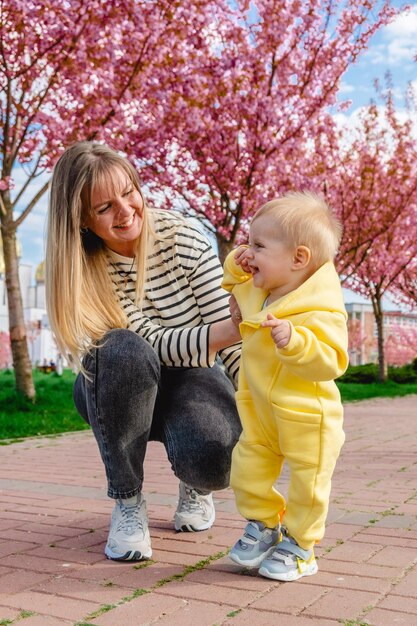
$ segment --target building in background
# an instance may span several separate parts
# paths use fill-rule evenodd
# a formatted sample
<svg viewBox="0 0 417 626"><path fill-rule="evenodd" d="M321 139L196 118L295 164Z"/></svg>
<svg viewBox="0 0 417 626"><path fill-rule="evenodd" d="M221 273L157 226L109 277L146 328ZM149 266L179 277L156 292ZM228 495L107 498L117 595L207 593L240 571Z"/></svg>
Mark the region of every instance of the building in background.
<svg viewBox="0 0 417 626"><path fill-rule="evenodd" d="M34 279L32 277L32 265L19 262L19 272L30 359L34 366L44 365L61 361L49 324L46 312L45 291L45 263L43 260L36 269ZM359 365L378 361L377 344L377 330L372 305L368 303L347 303L346 308L348 315L349 339L349 355L351 365ZM385 311L384 316L384 334L387 360L389 365L399 365L411 361L417 357L417 314L394 311ZM9 333L8 313L2 244L0 237L0 333Z"/></svg>
<svg viewBox="0 0 417 626"><path fill-rule="evenodd" d="M389 365L400 365L410 362L417 357L417 314L404 312L399 311L385 311L383 321L384 342L387 361ZM372 305L368 303L346 303L346 308L348 315L349 339L349 355L351 365L360 365L377 361L378 357L377 344L377 330Z"/></svg>
<svg viewBox="0 0 417 626"><path fill-rule="evenodd" d="M37 267L33 281L31 264L19 263L19 274L28 342L29 356L34 366L48 364L52 362L56 363L58 356L57 348L52 336L46 312L45 295L45 282L44 261ZM9 334L9 322L6 285L2 243L0 238L0 332Z"/></svg>

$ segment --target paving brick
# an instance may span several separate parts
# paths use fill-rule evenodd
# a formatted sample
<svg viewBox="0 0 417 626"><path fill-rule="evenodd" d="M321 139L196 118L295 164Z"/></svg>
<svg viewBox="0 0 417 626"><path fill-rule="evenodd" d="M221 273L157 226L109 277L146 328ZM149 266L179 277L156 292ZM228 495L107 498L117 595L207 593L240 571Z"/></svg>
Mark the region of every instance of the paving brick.
<svg viewBox="0 0 417 626"><path fill-rule="evenodd" d="M172 626L174 618L176 624L183 626L209 626L217 625L221 624L229 617L233 619L230 623L230 626L234 625L234 618L235 611L228 606L204 603L194 600L187 600L186 604L182 607L173 615L166 615L158 619L157 626Z"/></svg>
<svg viewBox="0 0 417 626"><path fill-rule="evenodd" d="M168 552L180 552L184 555L192 555L194 559L194 562L201 560L213 554L213 545L206 545L202 543L198 543L187 541L175 541L175 539L164 539L162 540L152 540L152 547L155 555Z"/></svg>
<svg viewBox="0 0 417 626"><path fill-rule="evenodd" d="M97 553L84 550L84 551L75 549L46 546L40 548L38 547L31 550L29 554L48 558L52 560L57 560L63 562L81 563L89 564L105 560L105 556L101 551L99 555Z"/></svg>
<svg viewBox="0 0 417 626"><path fill-rule="evenodd" d="M356 526L352 524L345 524L342 522L337 522L330 525L326 526L325 535L326 538L331 539L345 541L354 537L363 529L361 525Z"/></svg>
<svg viewBox="0 0 417 626"><path fill-rule="evenodd" d="M176 621L176 616L183 607L187 605L186 601L179 598L150 594L146 594L105 613L94 619L94 623L98 626L140 626L154 622L163 617L170 616L172 625L176 623L181 625L181 621Z"/></svg>
<svg viewBox="0 0 417 626"><path fill-rule="evenodd" d="M0 577L10 574L12 570L9 568L2 566L0 566Z"/></svg>
<svg viewBox="0 0 417 626"><path fill-rule="evenodd" d="M324 572L337 573L341 575L350 574L357 576L366 576L387 579L394 579L403 574L403 568L399 567L391 567L388 565L372 565L368 563L357 563L344 561L330 560L326 556L319 559L319 570L322 574Z"/></svg>
<svg viewBox="0 0 417 626"><path fill-rule="evenodd" d="M254 600L257 595L257 591L243 590L222 587L215 585L207 585L191 582L186 579L182 581L174 581L154 591L155 594L171 595L185 599L194 599L217 604L225 604L234 607L241 607L246 606Z"/></svg>
<svg viewBox="0 0 417 626"><path fill-rule="evenodd" d="M1 600L0 603L0 622L10 620L10 621L14 620L19 617L20 613L20 610L10 608L2 605Z"/></svg>
<svg viewBox="0 0 417 626"><path fill-rule="evenodd" d="M243 609L230 620L230 626L278 626L280 623L283 626L340 626L340 622L337 620L320 619L320 623L314 618L299 616L286 615L282 617L275 611L272 612L256 610L249 608L247 609Z"/></svg>
<svg viewBox="0 0 417 626"><path fill-rule="evenodd" d="M411 620L417 624L417 597L412 598L396 595L391 595L386 597L379 603L378 608L386 609L397 612L409 614Z"/></svg>
<svg viewBox="0 0 417 626"><path fill-rule="evenodd" d="M50 595L55 595L78 599L101 604L110 604L118 602L130 593L124 588L120 587L109 581L103 583L87 581L82 581L75 579L64 577L54 577L52 580L44 581L32 586L33 591L44 593Z"/></svg>
<svg viewBox="0 0 417 626"><path fill-rule="evenodd" d="M277 586L275 582L259 576L254 571L254 575L243 575L237 566L232 564L229 570L224 571L208 568L194 572L187 576L187 580L191 582L197 582L202 584L234 588L241 590L264 592L268 591L272 587Z"/></svg>
<svg viewBox="0 0 417 626"><path fill-rule="evenodd" d="M101 607L98 603L94 603L40 593L31 591L7 595L0 594L0 605L2 604L22 610L33 611L37 613L66 619L79 620L85 615L97 610Z"/></svg>
<svg viewBox="0 0 417 626"><path fill-rule="evenodd" d="M2 560L2 564L18 570L30 570L36 572L45 572L53 574L61 574L65 568L76 568L79 566L74 563L66 563L52 559L44 558L30 554L18 555L14 555L6 557Z"/></svg>
<svg viewBox="0 0 417 626"><path fill-rule="evenodd" d="M368 562L374 564L378 564L383 565L389 563L392 567L392 565L404 568L408 567L415 563L417 558L417 552L405 547L385 547L370 558Z"/></svg>
<svg viewBox="0 0 417 626"><path fill-rule="evenodd" d="M390 611L377 608L366 613L366 615L363 619L364 622L370 626L414 626L417 622L413 620L413 617L404 613L399 613L395 611Z"/></svg>
<svg viewBox="0 0 417 626"><path fill-rule="evenodd" d="M370 562L372 557L383 550L384 546L381 544L357 542L353 540L341 545L337 545L333 550L326 555L326 560L344 560L350 562Z"/></svg>
<svg viewBox="0 0 417 626"><path fill-rule="evenodd" d="M55 533L48 533L50 534L32 532L31 530L24 530L16 528L14 529L10 529L2 533L2 538L11 541L26 541L31 543L44 545L45 544L50 544L63 538L60 535Z"/></svg>
<svg viewBox="0 0 417 626"><path fill-rule="evenodd" d="M375 605L380 598L378 594L369 592L356 591L353 594L351 590L336 590L331 590L303 611L308 615L317 618L324 618L342 620L353 620L361 616L364 607L369 607Z"/></svg>
<svg viewBox="0 0 417 626"><path fill-rule="evenodd" d="M26 617L23 622L21 626L73 626L74 623L73 620L60 619L56 617L47 616L43 615L33 615L35 616Z"/></svg>
<svg viewBox="0 0 417 626"><path fill-rule="evenodd" d="M362 591L372 591L383 595L389 592L392 588L392 579L388 578L378 578L362 575L356 575L330 573L319 570L317 576L303 578L303 583L315 585L319 584L325 588L339 588Z"/></svg>
<svg viewBox="0 0 417 626"><path fill-rule="evenodd" d="M4 447L0 469L0 605L0 619L16 619L21 608L37 612L23 621L29 626L72 626L98 610L100 615L90 620L100 626L123 626L158 623L170 626L229 624L233 626L258 624L264 626L280 622L288 626L340 626L340 621L361 621L377 626L416 623L417 565L413 563L417 548L417 500L414 496L417 479L415 425L415 397L357 403L345 406L347 439L335 471L326 534L316 551L319 561L319 574L288 584L271 581L232 563L227 557L216 558L202 569L187 572L187 568L227 550L241 533L244 523L237 511L231 489L215 493L216 521L212 529L201 533L174 533L173 520L178 494L178 480L174 477L162 444L150 442L145 463L145 487L155 560L137 570L134 563L118 563L105 559L103 553L113 502L106 497L104 469L91 431L60 436L56 439L38 438ZM289 473L286 467L280 479L280 489L287 492ZM396 414L395 439L385 423ZM105 604L118 606L100 614ZM134 597L141 590L149 590L145 595Z"/></svg>
<svg viewBox="0 0 417 626"><path fill-rule="evenodd" d="M417 565L400 580L395 585L392 590L392 595L399 595L416 598L417 600Z"/></svg>
<svg viewBox="0 0 417 626"><path fill-rule="evenodd" d="M38 583L49 580L50 575L46 574L40 574L29 571L18 571L16 570L11 572L8 576L3 578L0 582L0 595L13 593L25 590L30 589Z"/></svg>
<svg viewBox="0 0 417 626"><path fill-rule="evenodd" d="M175 565L190 566L194 565L201 560L205 560L205 556L193 554L189 554L181 552L181 548L182 547L178 546L178 551L173 552L161 550L155 550L152 557L156 562L163 563L167 563Z"/></svg>
<svg viewBox="0 0 417 626"><path fill-rule="evenodd" d="M32 549L36 544L25 542L19 541L15 541L11 542L9 541L0 542L0 558L10 555L19 554L25 552L25 550Z"/></svg>
<svg viewBox="0 0 417 626"><path fill-rule="evenodd" d="M305 585L303 579L295 584L285 583L278 583L267 593L260 598L251 603L251 608L266 610L289 614L297 615L301 613L308 607L326 594L326 590L317 585Z"/></svg>

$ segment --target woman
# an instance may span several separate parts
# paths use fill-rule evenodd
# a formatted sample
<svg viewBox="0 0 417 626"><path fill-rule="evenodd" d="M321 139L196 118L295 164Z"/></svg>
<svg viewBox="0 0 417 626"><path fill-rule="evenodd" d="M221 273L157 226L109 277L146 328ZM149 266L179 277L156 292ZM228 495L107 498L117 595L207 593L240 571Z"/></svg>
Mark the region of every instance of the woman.
<svg viewBox="0 0 417 626"><path fill-rule="evenodd" d="M145 501L142 492L144 458L148 440L157 440L163 443L175 474L180 480L178 506L174 517L176 531L196 531L210 528L216 518L210 491L228 486L231 452L239 436L241 428L234 400L234 386L216 361L217 352L231 376L236 379L240 353L238 320L230 317L227 294L220 287L222 271L209 242L193 225L167 211L149 211L144 200L136 171L126 159L107 146L92 142L80 142L66 150L55 166L51 182L46 259L48 315L59 349L81 368L74 387L74 402L81 416L90 424L98 444L107 475L109 497L116 500L105 551L108 558L119 560L137 560L150 558L152 554Z"/></svg>

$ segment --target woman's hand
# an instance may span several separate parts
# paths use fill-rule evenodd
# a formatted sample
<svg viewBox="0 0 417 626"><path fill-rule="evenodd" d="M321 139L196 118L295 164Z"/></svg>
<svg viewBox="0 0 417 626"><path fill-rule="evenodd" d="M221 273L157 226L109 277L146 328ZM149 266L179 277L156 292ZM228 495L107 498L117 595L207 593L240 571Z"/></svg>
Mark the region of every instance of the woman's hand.
<svg viewBox="0 0 417 626"><path fill-rule="evenodd" d="M262 327L271 327L271 335L275 343L277 348L283 348L288 345L291 337L291 327L290 323L286 320L281 320L277 318L270 313L268 313L266 320L261 323Z"/></svg>
<svg viewBox="0 0 417 626"><path fill-rule="evenodd" d="M230 297L229 302L229 308L232 321L234 325L238 328L242 320L242 317L239 306L233 293Z"/></svg>

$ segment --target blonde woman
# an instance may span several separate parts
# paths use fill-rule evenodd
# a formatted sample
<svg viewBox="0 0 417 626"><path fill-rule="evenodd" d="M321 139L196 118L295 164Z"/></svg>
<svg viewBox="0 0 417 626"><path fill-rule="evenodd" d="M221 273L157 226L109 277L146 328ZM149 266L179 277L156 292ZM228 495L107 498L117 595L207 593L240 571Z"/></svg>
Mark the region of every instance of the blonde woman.
<svg viewBox="0 0 417 626"><path fill-rule="evenodd" d="M228 486L231 454L241 430L234 399L234 385L215 360L218 354L231 377L236 379L240 354L240 336L235 320L231 319L227 293L221 289L221 268L209 242L192 224L168 211L148 209L141 190L137 173L129 161L107 146L93 142L80 142L66 150L55 166L51 182L46 259L48 315L59 349L81 368L74 387L74 402L81 416L90 424L97 441L107 476L109 497L115 501L105 553L108 558L119 560L149 559L152 553L145 500L142 491L144 459L148 440L163 442L174 473L179 479L179 500L174 520L177 531L198 531L210 528L216 518L211 491Z"/></svg>

